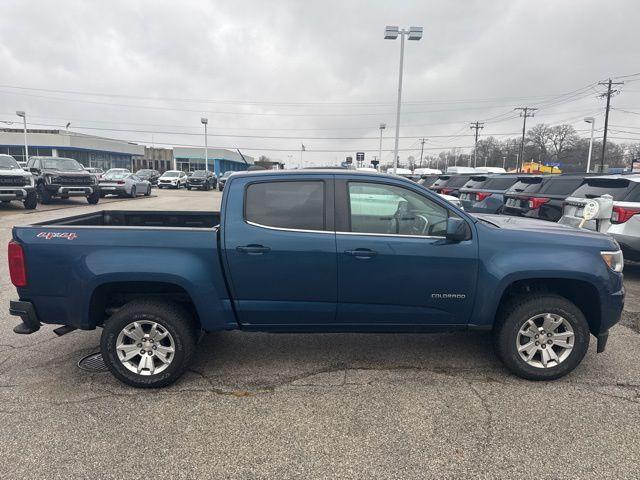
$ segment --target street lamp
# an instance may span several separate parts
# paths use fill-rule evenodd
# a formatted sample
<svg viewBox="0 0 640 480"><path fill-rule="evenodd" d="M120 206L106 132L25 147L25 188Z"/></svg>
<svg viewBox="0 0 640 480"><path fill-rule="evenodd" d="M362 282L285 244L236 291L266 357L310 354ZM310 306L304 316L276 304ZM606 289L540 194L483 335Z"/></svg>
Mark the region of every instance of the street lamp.
<svg viewBox="0 0 640 480"><path fill-rule="evenodd" d="M382 160L382 145L383 131L386 127L386 125L385 123L381 123L379 124L380 134L379 152L378 161L381 162Z"/></svg>
<svg viewBox="0 0 640 480"><path fill-rule="evenodd" d="M29 159L28 149L27 132L26 113L23 111L16 111L16 115L23 118L24 132L25 157L24 161L27 162Z"/></svg>
<svg viewBox="0 0 640 480"><path fill-rule="evenodd" d="M204 126L204 130L205 150L205 169L208 173L208 146L207 133L207 129L208 119L203 117L202 116L201 121L201 122Z"/></svg>
<svg viewBox="0 0 640 480"><path fill-rule="evenodd" d="M399 68L399 76L396 120L394 154L394 164L393 173L397 174L398 160L399 136L402 88L403 70L404 45L405 35L409 40L413 40L417 41L421 39L423 34L423 27L417 27L413 26L408 29L401 29L397 26L387 26L386 25L384 39L395 40L399 35L401 38L400 57Z"/></svg>
<svg viewBox="0 0 640 480"><path fill-rule="evenodd" d="M586 117L585 116L584 121L591 124L591 131L589 147L588 158L586 171L587 173L590 171L591 157L592 159L593 140L594 134L595 118L593 117Z"/></svg>

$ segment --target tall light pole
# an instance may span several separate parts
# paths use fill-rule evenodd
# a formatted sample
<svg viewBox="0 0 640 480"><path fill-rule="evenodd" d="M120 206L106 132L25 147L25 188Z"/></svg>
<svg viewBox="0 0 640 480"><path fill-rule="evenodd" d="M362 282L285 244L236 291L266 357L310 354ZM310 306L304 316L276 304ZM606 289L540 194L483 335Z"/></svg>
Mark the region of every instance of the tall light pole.
<svg viewBox="0 0 640 480"><path fill-rule="evenodd" d="M404 47L405 35L408 39L417 41L421 39L423 34L423 27L409 27L409 29L402 29L400 30L398 26L386 26L384 39L394 40L400 35L401 39L398 88L395 134L394 157L394 164L393 173L396 174L398 165L399 135L401 107L403 68Z"/></svg>
<svg viewBox="0 0 640 480"><path fill-rule="evenodd" d="M381 162L382 156L382 144L383 132L386 128L386 124L384 123L380 123L379 125L380 133L379 152L378 160Z"/></svg>
<svg viewBox="0 0 640 480"><path fill-rule="evenodd" d="M204 131L205 151L205 169L208 173L208 148L207 129L208 119L203 117L202 116L201 121L201 122L204 126Z"/></svg>
<svg viewBox="0 0 640 480"><path fill-rule="evenodd" d="M16 115L23 118L24 132L25 157L24 161L26 162L29 160L28 145L27 136L27 132L26 113L23 111L16 111Z"/></svg>
<svg viewBox="0 0 640 480"><path fill-rule="evenodd" d="M592 155L593 143L594 134L595 118L593 117L585 117L584 121L591 124L591 130L589 148L587 166L586 170L587 174L590 170L590 167Z"/></svg>

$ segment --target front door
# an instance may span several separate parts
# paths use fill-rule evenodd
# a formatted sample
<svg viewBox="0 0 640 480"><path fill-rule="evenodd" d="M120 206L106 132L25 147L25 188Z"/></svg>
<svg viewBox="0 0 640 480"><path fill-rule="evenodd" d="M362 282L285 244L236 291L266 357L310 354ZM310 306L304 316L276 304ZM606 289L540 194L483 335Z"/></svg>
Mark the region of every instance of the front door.
<svg viewBox="0 0 640 480"><path fill-rule="evenodd" d="M394 185L372 181L336 181L336 230L338 269L338 302L337 321L345 326L369 324L396 326L445 325L467 324L471 313L477 274L477 241L471 237L472 228L469 224L469 239L458 243L449 243L444 239L448 216L457 214L416 187L409 187L401 181Z"/></svg>
<svg viewBox="0 0 640 480"><path fill-rule="evenodd" d="M336 298L336 249L333 225L333 180L313 175L306 176L296 175L296 180L269 180L264 177L236 179L226 195L224 228L222 232L232 293L240 322L245 327L289 329L298 325L309 327L313 325L323 326L335 322Z"/></svg>

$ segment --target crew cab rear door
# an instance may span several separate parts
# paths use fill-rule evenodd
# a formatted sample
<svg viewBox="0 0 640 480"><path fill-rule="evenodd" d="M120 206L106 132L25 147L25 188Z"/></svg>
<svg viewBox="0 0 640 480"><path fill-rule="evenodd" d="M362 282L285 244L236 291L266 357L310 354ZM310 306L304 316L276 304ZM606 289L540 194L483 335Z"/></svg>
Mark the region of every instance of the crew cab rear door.
<svg viewBox="0 0 640 480"><path fill-rule="evenodd" d="M337 281L336 250L333 214L334 197L333 175L319 174L281 176L265 175L230 178L227 183L223 207L222 238L231 293L239 321L245 327L255 326L262 329L269 325L276 329L280 326L286 329L296 325L325 325L335 322Z"/></svg>
<svg viewBox="0 0 640 480"><path fill-rule="evenodd" d="M338 264L338 306L337 321L345 325L388 325L394 329L401 325L408 327L444 325L462 325L468 323L473 306L478 266L477 240L474 235L459 243L449 243L444 239L448 216L463 216L447 206L446 202L430 197L417 186L394 180L356 179L344 180L336 175L336 237ZM475 231L471 220L464 218L471 233Z"/></svg>

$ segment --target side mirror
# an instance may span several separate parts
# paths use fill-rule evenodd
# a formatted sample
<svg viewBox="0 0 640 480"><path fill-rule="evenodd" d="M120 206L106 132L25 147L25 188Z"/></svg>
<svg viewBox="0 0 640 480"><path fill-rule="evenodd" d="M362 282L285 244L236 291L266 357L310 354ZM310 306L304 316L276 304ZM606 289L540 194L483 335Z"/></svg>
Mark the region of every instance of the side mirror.
<svg viewBox="0 0 640 480"><path fill-rule="evenodd" d="M445 237L447 241L453 243L457 243L467 239L467 225L465 221L459 218L455 217L449 217L447 220L447 224L446 233Z"/></svg>
<svg viewBox="0 0 640 480"><path fill-rule="evenodd" d="M29 167L29 171L32 173L39 174L40 172L40 170L39 169L35 167L31 167L30 169Z"/></svg>

